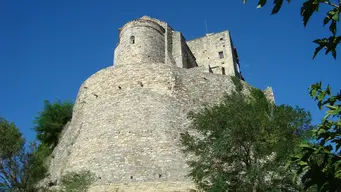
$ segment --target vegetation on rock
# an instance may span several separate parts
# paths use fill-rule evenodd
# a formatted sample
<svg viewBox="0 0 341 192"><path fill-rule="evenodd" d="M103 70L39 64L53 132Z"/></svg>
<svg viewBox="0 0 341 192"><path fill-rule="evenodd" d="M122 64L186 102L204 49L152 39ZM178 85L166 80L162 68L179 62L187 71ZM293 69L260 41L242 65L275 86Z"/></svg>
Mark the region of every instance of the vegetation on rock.
<svg viewBox="0 0 341 192"><path fill-rule="evenodd" d="M83 192L87 191L92 182L93 182L95 178L93 174L89 171L81 171L79 172L72 172L68 173L61 178L61 191L64 192Z"/></svg>

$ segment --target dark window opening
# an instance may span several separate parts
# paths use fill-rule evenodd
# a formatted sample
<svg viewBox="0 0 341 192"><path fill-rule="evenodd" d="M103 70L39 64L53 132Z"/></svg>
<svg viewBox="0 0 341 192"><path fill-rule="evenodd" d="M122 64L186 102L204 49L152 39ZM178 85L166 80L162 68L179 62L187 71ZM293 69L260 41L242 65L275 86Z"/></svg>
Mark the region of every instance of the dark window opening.
<svg viewBox="0 0 341 192"><path fill-rule="evenodd" d="M135 36L131 36L130 38L130 42L131 44L135 44Z"/></svg>
<svg viewBox="0 0 341 192"><path fill-rule="evenodd" d="M218 53L219 55L219 57L220 59L224 58L224 53L222 51Z"/></svg>
<svg viewBox="0 0 341 192"><path fill-rule="evenodd" d="M221 36L220 41L224 40L223 36L222 38Z"/></svg>
<svg viewBox="0 0 341 192"><path fill-rule="evenodd" d="M225 69L226 68L222 67L222 75L225 75Z"/></svg>

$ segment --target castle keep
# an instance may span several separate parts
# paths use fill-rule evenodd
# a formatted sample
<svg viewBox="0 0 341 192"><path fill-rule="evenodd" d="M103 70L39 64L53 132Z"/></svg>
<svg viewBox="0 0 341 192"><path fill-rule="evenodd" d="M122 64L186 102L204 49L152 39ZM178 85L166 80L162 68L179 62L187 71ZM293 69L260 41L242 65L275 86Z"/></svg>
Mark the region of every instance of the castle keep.
<svg viewBox="0 0 341 192"><path fill-rule="evenodd" d="M133 63L162 63L188 69L190 68L199 67L204 71L216 74L230 75L234 76L241 77L236 50L233 46L230 35L228 31L212 34L208 34L204 37L192 40L186 42L181 33L173 30L167 23L145 16L141 18L130 22L124 25L119 31L119 42L114 54L114 62L115 66Z"/></svg>
<svg viewBox="0 0 341 192"><path fill-rule="evenodd" d="M72 120L66 126L59 143L54 151L50 166L50 179L52 183L59 184L61 176L70 171L76 172L87 169L96 175L96 180L91 187L90 191L124 191L128 192L149 191L165 192L176 191L189 191L194 189L194 184L186 176L188 169L186 162L190 157L186 157L181 151L179 140L180 134L186 130L190 122L187 118L188 111L197 110L204 104L215 104L227 93L234 89L231 76L242 78L239 68L238 59L228 31L212 34L190 41L186 41L180 32L175 31L166 23L146 16L123 25L119 32L119 41L114 54L114 65L99 71L87 79L80 87L74 108Z"/></svg>

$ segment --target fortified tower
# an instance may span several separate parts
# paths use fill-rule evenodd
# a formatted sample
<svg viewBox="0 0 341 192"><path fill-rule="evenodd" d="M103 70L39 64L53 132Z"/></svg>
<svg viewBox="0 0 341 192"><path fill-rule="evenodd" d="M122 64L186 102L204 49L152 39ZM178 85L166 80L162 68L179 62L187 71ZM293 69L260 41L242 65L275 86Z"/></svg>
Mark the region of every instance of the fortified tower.
<svg viewBox="0 0 341 192"><path fill-rule="evenodd" d="M158 192L183 192L195 189L193 182L186 176L189 170L186 161L192 158L183 154L179 142L180 134L188 129L190 122L187 118L188 113L199 109L205 104L211 105L219 102L224 95L234 89L231 76L241 77L237 67L237 58L228 32L209 35L187 43L181 33L173 30L167 23L146 16L139 19L129 22L120 29L118 46L115 50L114 65L101 70L97 72L86 80L80 87L74 107L72 120L65 127L59 142L53 152L49 170L49 183L58 186L62 176L68 172L75 172L88 170L97 177L90 190L94 192L108 191L131 192L153 191ZM247 83L243 82L245 90L250 87ZM223 51L224 57L219 56Z"/></svg>
<svg viewBox="0 0 341 192"><path fill-rule="evenodd" d="M165 63L165 29L156 22L150 19L139 19L130 22L124 25L119 31L119 41L118 45L115 50L114 57L114 61L117 65L121 65L129 63Z"/></svg>
<svg viewBox="0 0 341 192"><path fill-rule="evenodd" d="M162 63L170 65L175 65L181 68L188 68L199 67L202 71L212 73L226 75L230 75L242 78L239 68L239 61L236 49L233 45L229 31L225 31L213 34L207 34L206 36L189 41L186 42L185 39L181 33L173 30L167 23L147 16L137 19L126 24L119 30L119 41L114 54L114 63L117 65L121 65L131 63Z"/></svg>

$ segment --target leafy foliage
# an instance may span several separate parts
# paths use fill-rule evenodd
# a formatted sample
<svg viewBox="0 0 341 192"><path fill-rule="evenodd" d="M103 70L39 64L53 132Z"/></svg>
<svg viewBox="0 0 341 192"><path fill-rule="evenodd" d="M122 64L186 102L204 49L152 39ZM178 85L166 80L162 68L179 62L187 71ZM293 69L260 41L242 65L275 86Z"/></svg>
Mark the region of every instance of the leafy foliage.
<svg viewBox="0 0 341 192"><path fill-rule="evenodd" d="M310 122L310 114L304 110L299 108L294 108L285 105L277 106L268 101L260 90L256 89L250 89L250 96L244 95L237 83L235 91L225 97L221 103L210 107L206 107L196 113L190 113L188 117L192 120L191 131L181 134L181 142L184 147L184 152L189 154L194 155L194 160L188 162L191 169L189 176L196 182L199 188L205 191L265 191L280 190L293 191L299 188L296 184L292 182L293 172L285 169L285 165L290 155L294 153L298 145L306 136L306 132L311 129Z"/></svg>
<svg viewBox="0 0 341 192"><path fill-rule="evenodd" d="M319 124L317 129L313 132L317 143L311 143L305 144L301 146L301 154L296 155L292 160L298 168L298 174L303 175L302 180L307 189L315 185L316 185L318 191L341 191L341 93L334 95L331 92L330 85L325 89L322 88L322 83L318 83L310 86L310 94L314 99L318 101L318 108L327 107L327 114L322 120L321 124Z"/></svg>
<svg viewBox="0 0 341 192"><path fill-rule="evenodd" d="M52 148L56 146L58 142L59 136L65 125L72 117L73 103L69 102L62 102L58 101L54 103L50 103L49 101L44 101L44 109L40 112L39 116L36 117L35 122L36 125L34 129L37 133L37 138L44 144L48 146L52 146Z"/></svg>
<svg viewBox="0 0 341 192"><path fill-rule="evenodd" d="M334 3L330 0L305 0L301 8L301 14L303 21L304 26L306 26L311 17L314 13L318 12L321 4L329 5L330 9L323 20L323 25L329 24L329 31L331 32L331 36L319 39L313 40L314 43L318 44L313 54L313 58L325 47L325 54L331 53L334 58L337 56L336 51L337 47L341 42L341 36L337 36L337 22L339 22L339 18L341 10L340 6L341 2ZM274 14L278 13L282 6L284 0L274 0L274 6L272 12ZM262 7L268 2L265 0L258 0L258 4L257 9ZM290 0L286 0L287 3L290 3ZM247 0L243 0L244 4Z"/></svg>
<svg viewBox="0 0 341 192"><path fill-rule="evenodd" d="M306 189L310 189L314 188L318 191L341 191L341 147L340 149L341 141L341 109L340 102L341 98L340 93L335 95L331 93L331 89L329 85L324 90L322 87L322 82L313 85L309 88L311 97L318 101L318 106L320 109L327 108L326 116L323 118L321 124L319 124L313 135L316 142L312 143L307 142L301 145L301 152L291 159L298 170L298 177L300 177ZM325 54L332 53L332 56L336 59L337 46L341 41L341 36L337 36L337 24L339 22L341 0L333 2L330 0L307 0L302 4L301 15L303 18L303 24L306 25L313 14L318 11L321 4L328 5L329 9L323 21L324 26L325 25L329 24L329 30L332 36L314 40L314 43L318 44L318 46L315 50L313 58L325 47ZM262 3L260 7L265 6L266 1L258 0ZM275 6L278 4L276 0L274 0Z"/></svg>
<svg viewBox="0 0 341 192"><path fill-rule="evenodd" d="M43 159L35 149L36 149L33 143L29 149L30 150L26 150L24 144L25 144L25 140L15 125L1 118L0 125L0 152L1 150L0 159L0 191L13 191L34 192L36 183L45 176L46 168L43 163Z"/></svg>
<svg viewBox="0 0 341 192"><path fill-rule="evenodd" d="M61 180L62 191L67 192L83 192L87 191L89 187L94 180L94 175L89 171L80 171L82 172L74 173L76 172L71 172L63 176Z"/></svg>
<svg viewBox="0 0 341 192"><path fill-rule="evenodd" d="M0 117L0 156L3 158L7 157L11 157L14 154L18 153L22 147L25 142L25 140L17 128L14 123L11 123L4 119L5 118Z"/></svg>
<svg viewBox="0 0 341 192"><path fill-rule="evenodd" d="M48 147L42 144L38 145L35 143L31 143L30 150L30 161L29 161L27 166L27 170L25 173L25 177L29 186L31 187L33 191L36 191L38 182L40 181L46 176L47 172L47 168L48 166L46 161L48 156L51 154L51 149Z"/></svg>

